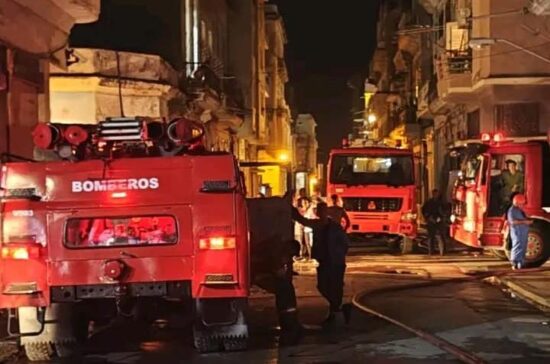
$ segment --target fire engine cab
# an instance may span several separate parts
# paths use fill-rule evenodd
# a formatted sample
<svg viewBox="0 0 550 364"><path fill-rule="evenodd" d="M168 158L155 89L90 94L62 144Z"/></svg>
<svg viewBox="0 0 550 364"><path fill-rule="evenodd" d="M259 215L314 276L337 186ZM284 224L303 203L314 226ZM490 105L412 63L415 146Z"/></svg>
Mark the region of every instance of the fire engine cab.
<svg viewBox="0 0 550 364"><path fill-rule="evenodd" d="M514 193L522 193L526 195L527 201L525 208L526 213L534 222L529 229L526 266L534 268L545 263L550 256L550 188L544 186L550 185L550 147L546 141L533 138L522 138L506 139L500 132L493 135L483 134L481 140L467 143L457 148L462 156L462 166L452 192L453 207L450 233L454 239L468 246L491 250L498 256L505 259L510 250L510 242L506 220L506 213L510 205Z"/></svg>
<svg viewBox="0 0 550 364"><path fill-rule="evenodd" d="M245 349L248 333L243 314L249 292L249 245L244 188L235 158L230 153L206 152L200 143L204 133L201 124L181 118L168 123L139 118L112 118L93 126L40 124L32 133L36 147L35 160L3 163L0 175L0 307L9 312L8 333L19 338L30 360L47 360L55 354L66 357L87 334L89 322L102 323L120 315L138 315L142 312L163 314L167 308L194 316L194 343L199 352Z"/></svg>
<svg viewBox="0 0 550 364"><path fill-rule="evenodd" d="M351 226L348 233L363 235L367 234L380 236L386 238L391 245L400 246L402 253L410 253L413 249L413 240L417 234L415 184L413 156L412 152L406 149L375 146L348 147L344 142L344 148L331 150L329 160L327 186L327 195L337 194L342 198L343 206L351 219Z"/></svg>

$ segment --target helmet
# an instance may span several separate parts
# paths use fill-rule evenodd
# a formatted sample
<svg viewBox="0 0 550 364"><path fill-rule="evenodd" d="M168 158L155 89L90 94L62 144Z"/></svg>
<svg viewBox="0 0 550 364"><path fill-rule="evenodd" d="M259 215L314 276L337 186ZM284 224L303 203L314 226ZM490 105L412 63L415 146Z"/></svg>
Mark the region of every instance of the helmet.
<svg viewBox="0 0 550 364"><path fill-rule="evenodd" d="M524 194L516 194L513 198L512 202L513 202L514 205L524 205L526 202L526 198Z"/></svg>

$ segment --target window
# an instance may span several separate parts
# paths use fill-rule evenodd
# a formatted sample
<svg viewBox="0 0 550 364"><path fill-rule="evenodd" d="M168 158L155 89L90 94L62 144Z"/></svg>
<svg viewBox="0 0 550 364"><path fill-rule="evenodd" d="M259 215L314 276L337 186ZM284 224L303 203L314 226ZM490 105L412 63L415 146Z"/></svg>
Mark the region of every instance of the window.
<svg viewBox="0 0 550 364"><path fill-rule="evenodd" d="M69 219L66 224L65 241L65 245L70 248L87 248L121 246L137 246L158 245L175 244L178 238L176 218L169 216L133 216L131 217L103 217L81 218Z"/></svg>
<svg viewBox="0 0 550 364"><path fill-rule="evenodd" d="M413 173L413 165L412 156L393 156L337 155L332 158L331 167L331 183L353 185L368 185L366 184L394 185L401 186L414 184Z"/></svg>
<svg viewBox="0 0 550 364"><path fill-rule="evenodd" d="M488 216L500 216L504 214L511 204L512 197L516 193L525 193L525 179L524 175L525 165L525 160L523 155L519 154L494 154L491 159L490 182L490 191Z"/></svg>

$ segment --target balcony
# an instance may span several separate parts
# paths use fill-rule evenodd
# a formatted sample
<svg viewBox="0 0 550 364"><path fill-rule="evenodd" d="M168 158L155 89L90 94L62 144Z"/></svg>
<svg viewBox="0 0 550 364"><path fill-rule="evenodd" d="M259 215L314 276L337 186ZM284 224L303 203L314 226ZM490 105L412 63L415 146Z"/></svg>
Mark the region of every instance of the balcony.
<svg viewBox="0 0 550 364"><path fill-rule="evenodd" d="M454 51L448 51L439 55L437 62L437 89L439 98L447 102L458 103L468 102L472 97L471 93L472 89L472 58L471 51L456 52Z"/></svg>

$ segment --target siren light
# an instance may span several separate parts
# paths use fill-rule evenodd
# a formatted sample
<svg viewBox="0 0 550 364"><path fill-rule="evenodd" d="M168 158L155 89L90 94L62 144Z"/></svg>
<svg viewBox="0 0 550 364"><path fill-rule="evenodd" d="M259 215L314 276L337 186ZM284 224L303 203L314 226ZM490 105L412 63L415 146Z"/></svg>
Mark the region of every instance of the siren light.
<svg viewBox="0 0 550 364"><path fill-rule="evenodd" d="M87 140L88 138L88 133L85 129L80 126L75 125L71 125L65 130L64 135L65 139L71 144L75 146L77 146L81 144Z"/></svg>
<svg viewBox="0 0 550 364"><path fill-rule="evenodd" d="M493 137L493 141L497 143L504 141L504 135L502 133L498 132L496 133L495 133Z"/></svg>
<svg viewBox="0 0 550 364"><path fill-rule="evenodd" d="M33 141L36 146L41 149L53 149L57 142L59 142L63 135L62 131L55 125L48 123L39 123L35 128L32 133Z"/></svg>
<svg viewBox="0 0 550 364"><path fill-rule="evenodd" d="M172 121L169 123L166 133L172 142L187 144L191 144L195 143L200 140L205 133L203 125L199 122L192 120L184 118L180 118Z"/></svg>
<svg viewBox="0 0 550 364"><path fill-rule="evenodd" d="M500 132L497 132L492 135L489 133L482 133L481 136L481 141L485 143L499 143L504 141L505 139L504 134Z"/></svg>
<svg viewBox="0 0 550 364"><path fill-rule="evenodd" d="M481 136L481 141L483 142L487 142L491 141L491 135L488 133L482 133Z"/></svg>

